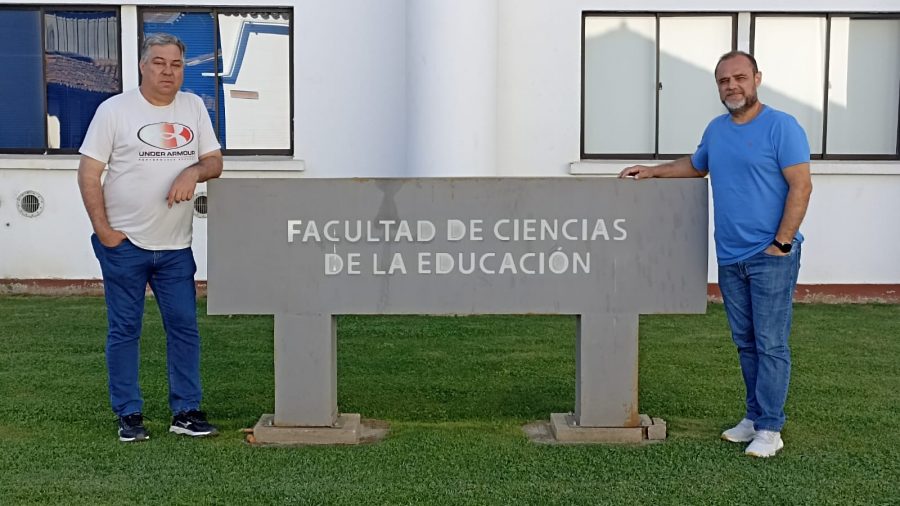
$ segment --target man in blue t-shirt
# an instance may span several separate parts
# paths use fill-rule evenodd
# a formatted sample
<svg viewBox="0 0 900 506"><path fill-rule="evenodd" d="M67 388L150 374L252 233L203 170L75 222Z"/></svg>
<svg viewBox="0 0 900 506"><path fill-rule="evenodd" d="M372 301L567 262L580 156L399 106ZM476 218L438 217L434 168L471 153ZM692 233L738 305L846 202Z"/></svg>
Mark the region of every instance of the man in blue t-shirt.
<svg viewBox="0 0 900 506"><path fill-rule="evenodd" d="M745 454L765 458L774 455L784 446L780 432L785 421L784 406L787 395L791 364L788 336L790 332L793 296L799 269L802 234L798 231L806 212L812 187L810 175L808 141L802 128L792 116L758 102L757 92L762 76L752 55L737 50L721 56L715 71L720 98L729 113L712 119L705 131L694 155L652 167L637 165L624 169L618 176L639 179L655 177L703 177L709 173L713 192L716 253L718 261L718 278L733 339L736 344L746 390L746 415L740 423L722 433L722 439L734 442L750 442Z"/></svg>

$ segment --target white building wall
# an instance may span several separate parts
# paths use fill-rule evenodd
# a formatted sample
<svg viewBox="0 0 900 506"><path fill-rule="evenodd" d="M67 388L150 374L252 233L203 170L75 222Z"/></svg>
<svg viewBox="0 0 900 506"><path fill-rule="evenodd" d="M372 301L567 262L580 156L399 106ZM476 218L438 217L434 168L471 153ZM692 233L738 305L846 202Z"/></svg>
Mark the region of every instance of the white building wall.
<svg viewBox="0 0 900 506"><path fill-rule="evenodd" d="M570 174L613 174L636 161L580 162L581 13L585 10L638 11L672 11L674 1L527 0L490 0L483 5L449 0L428 0L434 11L423 11L416 0L293 0L268 4L294 7L294 159L226 159L226 177L388 177L452 175L479 175L564 177ZM801 283L900 283L900 238L890 220L900 213L900 162L813 162L814 192L806 222ZM0 278L91 279L100 275L87 238L91 231L75 182L76 157L0 156ZM899 11L895 1L768 1L684 1L676 3L682 11ZM16 211L16 196L27 189L41 192L47 205L40 217L26 219ZM199 279L206 279L205 220L195 218L195 247ZM134 27L123 26L123 54L136 53ZM440 122L454 99L473 98L447 122ZM136 65L123 62L126 88L136 86ZM437 13L444 13L455 23L479 19L480 23L443 26ZM136 19L134 6L124 6L123 23ZM446 66L451 71L443 81L429 70ZM147 5L183 5L190 2L157 1ZM709 280L716 281L714 260L711 256ZM219 5L248 5L244 2L224 0ZM425 57L429 66L411 59ZM494 159L494 170L484 161ZM104 0L92 4L115 4Z"/></svg>
<svg viewBox="0 0 900 506"><path fill-rule="evenodd" d="M898 12L900 3L889 1L840 2L752 1L611 1L589 0L558 2L543 0L499 0L498 145L498 176L556 176L593 174L611 176L630 165L647 161L627 160L580 162L581 80L581 19L583 11L778 12L834 12L849 11ZM894 233L890 218L900 212L900 162L836 162L812 161L814 191L807 217L801 229L806 236L799 282L805 284L897 284L900 279L900 234ZM710 222L709 282L718 281ZM745 34L750 22L745 15L739 21ZM748 41L739 39L738 46L746 51ZM714 83L710 83L709 94L716 94Z"/></svg>
<svg viewBox="0 0 900 506"><path fill-rule="evenodd" d="M499 0L498 53L498 176L561 176L567 174L569 164L580 157L581 37L581 11L576 2L558 2L538 0Z"/></svg>
<svg viewBox="0 0 900 506"><path fill-rule="evenodd" d="M900 284L900 233L895 221L900 214L900 164L892 163L887 168L893 174L825 174L830 171L841 172L841 165L819 164L821 173L813 177L814 192L802 230L808 239L804 244L800 283L873 284Z"/></svg>
<svg viewBox="0 0 900 506"><path fill-rule="evenodd" d="M81 204L78 191L75 170L58 169L54 170L41 169L25 170L0 169L0 279L9 278L31 279L56 278L93 279L101 275L90 245L91 224ZM37 191L44 199L44 211L39 215L30 219L23 216L17 210L17 195L26 190ZM77 166L77 161L70 159L68 165Z"/></svg>
<svg viewBox="0 0 900 506"><path fill-rule="evenodd" d="M406 27L407 0L341 0L337 1L297 0L294 15L294 50L295 156L304 161L306 178L400 176L406 174L407 156L406 123L407 112Z"/></svg>
<svg viewBox="0 0 900 506"><path fill-rule="evenodd" d="M408 113L407 136L409 154L407 167L409 175L418 177L491 176L496 173L497 87L497 35L498 9L497 0L407 0L407 67Z"/></svg>

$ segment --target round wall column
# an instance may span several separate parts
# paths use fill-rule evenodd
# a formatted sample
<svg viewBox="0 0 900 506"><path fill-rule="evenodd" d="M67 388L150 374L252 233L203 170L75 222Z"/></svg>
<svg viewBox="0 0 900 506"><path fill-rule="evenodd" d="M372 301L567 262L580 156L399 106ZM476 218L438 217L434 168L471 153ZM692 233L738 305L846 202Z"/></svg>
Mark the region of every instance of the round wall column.
<svg viewBox="0 0 900 506"><path fill-rule="evenodd" d="M407 136L408 146L407 169L410 177L496 176L497 124L497 75L498 11L497 0L407 0Z"/></svg>

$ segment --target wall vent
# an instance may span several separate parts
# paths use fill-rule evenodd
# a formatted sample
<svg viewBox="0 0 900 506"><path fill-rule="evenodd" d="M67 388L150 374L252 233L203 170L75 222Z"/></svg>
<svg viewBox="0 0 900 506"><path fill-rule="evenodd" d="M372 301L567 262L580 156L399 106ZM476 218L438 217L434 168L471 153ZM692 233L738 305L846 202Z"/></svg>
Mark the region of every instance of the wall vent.
<svg viewBox="0 0 900 506"><path fill-rule="evenodd" d="M193 202L194 211L194 215L199 218L207 218L207 210L208 200L206 192L198 192L195 196Z"/></svg>
<svg viewBox="0 0 900 506"><path fill-rule="evenodd" d="M19 194L17 198L17 206L20 213L25 217L32 218L41 214L44 209L44 198L38 192L29 190Z"/></svg>

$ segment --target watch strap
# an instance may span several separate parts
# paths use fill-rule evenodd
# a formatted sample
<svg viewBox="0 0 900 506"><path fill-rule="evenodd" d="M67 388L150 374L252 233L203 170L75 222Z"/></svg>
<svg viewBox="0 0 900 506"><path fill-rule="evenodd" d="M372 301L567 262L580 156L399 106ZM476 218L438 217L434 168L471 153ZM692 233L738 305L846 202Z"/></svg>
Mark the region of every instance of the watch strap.
<svg viewBox="0 0 900 506"><path fill-rule="evenodd" d="M784 253L787 253L791 251L792 247L792 243L790 242L786 243L782 243L777 240L777 238L772 240L772 244L776 246L778 249Z"/></svg>

